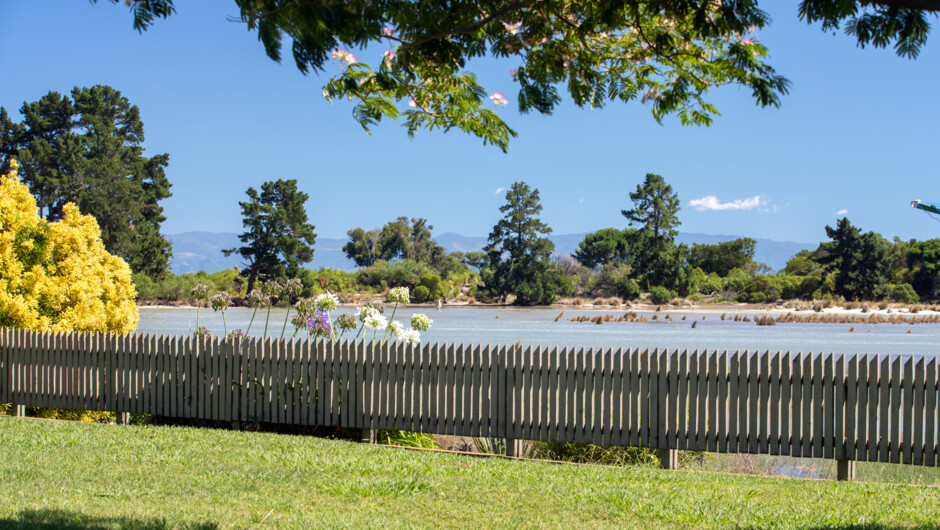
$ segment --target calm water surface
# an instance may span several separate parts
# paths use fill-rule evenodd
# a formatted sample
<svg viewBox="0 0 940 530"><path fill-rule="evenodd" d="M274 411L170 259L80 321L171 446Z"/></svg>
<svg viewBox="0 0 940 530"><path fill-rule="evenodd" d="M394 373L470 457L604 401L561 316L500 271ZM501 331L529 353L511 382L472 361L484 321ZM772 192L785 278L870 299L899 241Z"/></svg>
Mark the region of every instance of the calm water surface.
<svg viewBox="0 0 940 530"><path fill-rule="evenodd" d="M659 312L660 320L669 312L674 321L655 323L610 323L599 325L589 322L570 322L568 318L582 315L591 316L609 314L615 317L622 315L625 310L565 310L563 317L556 322L560 309L542 309L445 307L440 312L430 308L402 309L394 318L406 325L413 313L427 313L433 321L431 329L421 334L423 342L510 344L520 341L526 345L563 346L606 348L650 348L728 350L761 350L807 352L860 353L936 356L940 353L940 324L897 325L893 324L778 324L774 326L758 326L751 322L722 321L719 314L691 310ZM189 334L196 326L196 310L185 308L144 308L140 309L139 333ZM247 308L232 308L226 312L227 329L247 328L253 311ZM216 336L223 333L222 315L203 308L199 317L199 325L208 327ZM280 336L287 310L273 309L268 324L268 336ZM251 335L262 336L265 325L265 311L259 311L250 330ZM340 308L332 317L354 311L350 308ZM288 322L286 336L293 335L293 327ZM649 319L653 312L637 312ZM391 308L386 308L385 317L391 316Z"/></svg>

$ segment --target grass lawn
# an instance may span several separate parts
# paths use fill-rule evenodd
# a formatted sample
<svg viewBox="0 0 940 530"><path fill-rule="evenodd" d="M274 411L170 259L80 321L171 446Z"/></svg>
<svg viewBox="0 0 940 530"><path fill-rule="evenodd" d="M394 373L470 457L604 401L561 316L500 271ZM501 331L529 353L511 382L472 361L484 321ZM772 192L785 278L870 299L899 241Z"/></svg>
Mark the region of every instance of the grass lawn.
<svg viewBox="0 0 940 530"><path fill-rule="evenodd" d="M820 481L663 471L650 467L620 468L564 465L420 452L298 436L186 428L89 424L28 418L0 417L0 528L236 527L386 526L451 527L860 527L869 528L908 527L940 528L940 488Z"/></svg>

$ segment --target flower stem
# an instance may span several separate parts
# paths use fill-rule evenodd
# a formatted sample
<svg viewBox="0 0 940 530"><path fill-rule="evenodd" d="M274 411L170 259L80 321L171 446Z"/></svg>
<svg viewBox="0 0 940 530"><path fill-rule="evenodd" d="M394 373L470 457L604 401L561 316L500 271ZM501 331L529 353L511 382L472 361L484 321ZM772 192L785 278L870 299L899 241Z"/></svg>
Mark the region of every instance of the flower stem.
<svg viewBox="0 0 940 530"><path fill-rule="evenodd" d="M270 314L273 303L269 303L268 305L266 318L264 331L263 338L266 338L270 316Z"/></svg>
<svg viewBox="0 0 940 530"><path fill-rule="evenodd" d="M228 335L227 332L227 326L225 316L225 312L226 311L222 310L223 327L224 331L224 337Z"/></svg>
<svg viewBox="0 0 940 530"><path fill-rule="evenodd" d="M383 342L387 340L388 336L391 331L391 324L394 320L394 317L397 310L398 305L399 305L397 301L396 302L392 314L388 321L389 323L387 327L385 335L383 337Z"/></svg>
<svg viewBox="0 0 940 530"><path fill-rule="evenodd" d="M290 310L293 306L290 303L290 297L288 300L288 306L284 321L280 338L283 338L284 334L286 330L286 325L287 325L290 312Z"/></svg>
<svg viewBox="0 0 940 530"><path fill-rule="evenodd" d="M251 326L256 315L258 307L256 306L253 313L249 323L248 329L247 329L245 334L247 337L250 331L251 327Z"/></svg>

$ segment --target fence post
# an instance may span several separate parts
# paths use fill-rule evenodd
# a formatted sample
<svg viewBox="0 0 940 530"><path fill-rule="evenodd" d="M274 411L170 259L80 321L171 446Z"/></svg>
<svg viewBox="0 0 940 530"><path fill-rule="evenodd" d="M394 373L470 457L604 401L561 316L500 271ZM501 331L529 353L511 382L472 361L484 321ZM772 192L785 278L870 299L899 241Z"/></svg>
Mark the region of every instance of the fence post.
<svg viewBox="0 0 940 530"><path fill-rule="evenodd" d="M518 458L522 457L523 449L523 440L519 440L512 438L506 438L506 456L512 458Z"/></svg>
<svg viewBox="0 0 940 530"><path fill-rule="evenodd" d="M678 450L674 449L660 449L660 468L666 470L678 470Z"/></svg>
<svg viewBox="0 0 940 530"><path fill-rule="evenodd" d="M14 412L14 416L19 417L25 417L25 405L19 404L14 404L13 407Z"/></svg>
<svg viewBox="0 0 940 530"><path fill-rule="evenodd" d="M372 444L377 444L377 430L373 429L363 428L361 431L361 443Z"/></svg>
<svg viewBox="0 0 940 530"><path fill-rule="evenodd" d="M837 481L854 481L856 478L856 460L841 459L837 461Z"/></svg>

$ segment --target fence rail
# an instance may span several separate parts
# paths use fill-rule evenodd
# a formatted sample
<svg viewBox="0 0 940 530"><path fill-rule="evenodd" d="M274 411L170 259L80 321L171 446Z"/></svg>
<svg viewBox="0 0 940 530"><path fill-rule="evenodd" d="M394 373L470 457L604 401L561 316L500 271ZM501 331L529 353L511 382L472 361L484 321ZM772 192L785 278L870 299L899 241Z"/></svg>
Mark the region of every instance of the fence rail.
<svg viewBox="0 0 940 530"><path fill-rule="evenodd" d="M938 358L800 353L561 348L439 344L421 345L250 339L238 343L167 336L74 333L59 334L0 329L0 402L31 406L138 413L213 420L331 426L364 429L397 429L454 435L738 453L763 454L940 466Z"/></svg>

